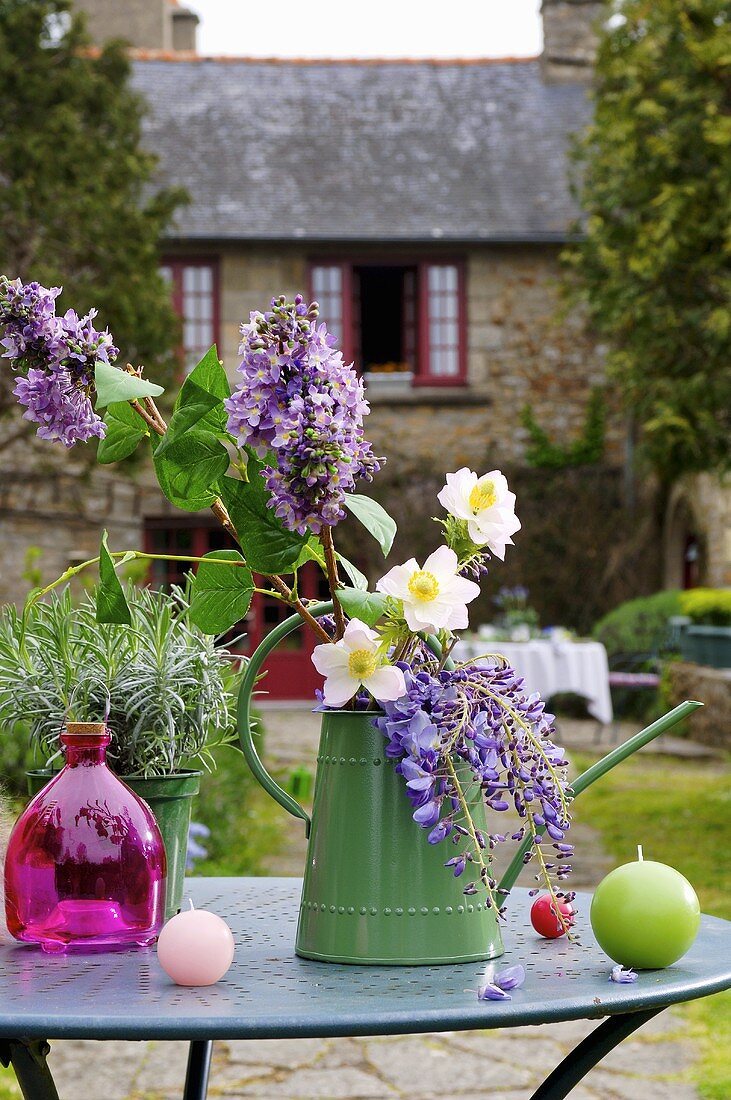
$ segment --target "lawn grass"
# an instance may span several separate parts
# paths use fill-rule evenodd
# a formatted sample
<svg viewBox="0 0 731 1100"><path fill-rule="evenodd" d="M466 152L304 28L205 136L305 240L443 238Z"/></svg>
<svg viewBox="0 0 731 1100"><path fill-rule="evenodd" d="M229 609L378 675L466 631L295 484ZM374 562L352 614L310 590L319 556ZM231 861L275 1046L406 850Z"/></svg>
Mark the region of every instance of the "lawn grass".
<svg viewBox="0 0 731 1100"><path fill-rule="evenodd" d="M728 856L731 839L731 766L726 762L692 762L667 756L641 755L627 761L582 794L576 810L583 820L599 831L609 853L621 864L636 859L636 843L643 843L645 857L672 865L687 877L697 891L704 912L731 920L731 861ZM731 990L713 997L698 1000L680 1008L690 1022L693 1037L697 1040L701 1056L695 1070L695 1084L703 1100L728 1100L731 1096ZM583 771L594 759L582 754L572 754L578 772Z"/></svg>
<svg viewBox="0 0 731 1100"><path fill-rule="evenodd" d="M14 1072L11 1068L5 1069L0 1066L0 1100L22 1100L22 1095L19 1087L16 1081Z"/></svg>

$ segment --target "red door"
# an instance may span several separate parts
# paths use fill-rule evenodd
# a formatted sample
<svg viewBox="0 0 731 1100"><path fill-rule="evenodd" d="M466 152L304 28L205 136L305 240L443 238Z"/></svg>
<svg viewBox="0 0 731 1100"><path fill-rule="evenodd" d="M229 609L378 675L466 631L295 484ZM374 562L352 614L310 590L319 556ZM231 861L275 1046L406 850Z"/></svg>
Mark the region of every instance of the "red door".
<svg viewBox="0 0 731 1100"><path fill-rule="evenodd" d="M282 641L263 667L267 674L259 689L275 700L314 700L315 689L323 685L311 662L311 653L318 640L310 629L304 626ZM174 521L171 517L146 520L146 551L200 557L214 550L233 548L233 543L222 528L212 525L190 527L185 520ZM292 613L290 608L274 598L255 595L245 621L233 628L226 640L239 639L232 649L249 656L269 632ZM167 587L173 584L184 586L186 573L194 566L186 562L152 561L148 580L156 587ZM328 599L327 581L316 565L309 563L299 571L299 591L305 599ZM267 587L263 578L255 577L258 587Z"/></svg>
<svg viewBox="0 0 731 1100"><path fill-rule="evenodd" d="M282 641L264 664L263 669L267 674L257 689L267 693L270 699L314 701L315 688L322 687L322 679L317 673L311 661L311 654L318 640L310 628L304 625ZM256 595L253 600L247 621L248 644L246 653L251 653L271 630L292 614L291 609L276 599ZM312 562L299 571L299 591L305 599L328 599L327 583L320 570ZM264 585L258 577L257 583Z"/></svg>

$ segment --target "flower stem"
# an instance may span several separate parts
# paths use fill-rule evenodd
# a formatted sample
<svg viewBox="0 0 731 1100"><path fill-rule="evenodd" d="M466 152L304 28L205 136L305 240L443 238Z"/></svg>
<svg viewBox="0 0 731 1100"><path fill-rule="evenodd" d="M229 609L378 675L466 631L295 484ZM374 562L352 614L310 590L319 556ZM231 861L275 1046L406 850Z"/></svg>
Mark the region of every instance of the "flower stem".
<svg viewBox="0 0 731 1100"><path fill-rule="evenodd" d="M491 869L485 862L482 856L482 849L478 841L471 813L458 778L451 756L447 755L445 760L450 779L454 786L467 829L474 846L474 854L479 862L481 873L481 880L496 914L498 914L499 910L489 880L491 873Z"/></svg>
<svg viewBox="0 0 731 1100"><path fill-rule="evenodd" d="M333 612L336 628L335 642L339 640L344 635L345 625L343 611L337 596L337 589L341 586L339 578L331 527L325 524L320 534L320 539L324 552L329 586L333 605Z"/></svg>
<svg viewBox="0 0 731 1100"><path fill-rule="evenodd" d="M279 598L286 602L296 610L307 624L323 642L330 642L331 638L310 613L302 601L295 595L278 575L266 575L266 579L271 582ZM144 406L138 401L131 401L130 405L139 416L160 436L164 436L169 428L152 398L144 398ZM220 499L216 499L211 506L211 510L218 521L237 544L241 545L240 538L224 504ZM180 560L196 561L201 559L188 558ZM129 373L137 373L133 368L128 367Z"/></svg>

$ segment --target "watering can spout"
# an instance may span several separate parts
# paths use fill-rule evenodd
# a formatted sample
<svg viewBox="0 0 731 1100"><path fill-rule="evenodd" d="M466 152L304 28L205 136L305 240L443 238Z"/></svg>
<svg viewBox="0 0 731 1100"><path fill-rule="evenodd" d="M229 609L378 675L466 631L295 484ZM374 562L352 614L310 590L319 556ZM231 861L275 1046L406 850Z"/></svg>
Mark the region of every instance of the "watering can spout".
<svg viewBox="0 0 731 1100"><path fill-rule="evenodd" d="M572 788L574 799L596 781L635 752L688 716L695 710L705 704L695 700L686 700L614 749L603 758L595 763L573 782ZM524 864L524 858L532 845L532 835L528 835L520 846L497 887L499 891L508 892L512 889Z"/></svg>

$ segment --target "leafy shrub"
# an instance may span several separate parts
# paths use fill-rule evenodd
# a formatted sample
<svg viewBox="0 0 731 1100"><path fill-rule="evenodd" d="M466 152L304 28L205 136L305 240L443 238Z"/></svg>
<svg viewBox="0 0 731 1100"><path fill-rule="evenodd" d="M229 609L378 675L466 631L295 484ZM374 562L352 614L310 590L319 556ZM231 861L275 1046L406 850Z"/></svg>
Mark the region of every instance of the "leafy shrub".
<svg viewBox="0 0 731 1100"><path fill-rule="evenodd" d="M616 654L649 653L657 652L666 645L668 634L668 619L672 616L682 614L680 592L676 590L660 591L650 596L633 599L621 604L597 622L592 633L594 638L603 643L610 658Z"/></svg>
<svg viewBox="0 0 731 1100"><path fill-rule="evenodd" d="M24 620L11 604L0 612L0 724L3 728L3 743L15 744L19 735L27 735L45 763L59 755L59 732L66 721L106 721L112 736L108 758L120 775L165 775L195 763L206 765L211 762L210 749L232 737L233 727L227 683L230 668L227 651L216 648L213 639L188 623L188 604L179 590L171 595L129 585L125 593L131 616L131 626L97 623L95 615L96 592L87 593L78 607L73 605L69 591L32 605Z"/></svg>
<svg viewBox="0 0 731 1100"><path fill-rule="evenodd" d="M694 623L701 624L724 626L731 625L731 589L696 588L681 593L680 603L683 614L691 618Z"/></svg>

